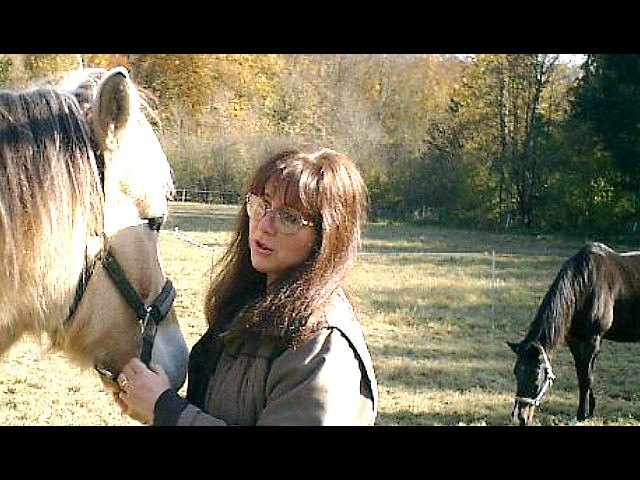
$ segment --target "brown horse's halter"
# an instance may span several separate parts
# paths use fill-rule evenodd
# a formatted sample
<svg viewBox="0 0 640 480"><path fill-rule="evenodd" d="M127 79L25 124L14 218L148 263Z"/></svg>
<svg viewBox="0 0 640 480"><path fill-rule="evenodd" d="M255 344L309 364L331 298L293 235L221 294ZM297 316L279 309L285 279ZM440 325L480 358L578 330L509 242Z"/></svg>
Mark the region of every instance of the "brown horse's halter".
<svg viewBox="0 0 640 480"><path fill-rule="evenodd" d="M176 295L176 291L171 280L167 278L161 291L149 306L145 304L127 278L113 254L108 250L99 259L119 290L135 313L141 329L142 347L140 358L145 365L149 366L154 342L157 331L158 324L165 319L171 308ZM67 321L72 318L83 295L93 271L92 265L82 273L74 301L70 309ZM118 374L103 366L95 365L94 369L102 376L114 381ZM156 218L149 218L146 225L152 230L159 231L162 221Z"/></svg>
<svg viewBox="0 0 640 480"><path fill-rule="evenodd" d="M545 374L545 381L535 397L533 398L516 396L515 400L519 403L527 404L535 406L539 406L541 400L543 396L547 390L553 383L556 377L552 370L551 364L547 355L545 351L544 347L540 346L543 358L543 366Z"/></svg>

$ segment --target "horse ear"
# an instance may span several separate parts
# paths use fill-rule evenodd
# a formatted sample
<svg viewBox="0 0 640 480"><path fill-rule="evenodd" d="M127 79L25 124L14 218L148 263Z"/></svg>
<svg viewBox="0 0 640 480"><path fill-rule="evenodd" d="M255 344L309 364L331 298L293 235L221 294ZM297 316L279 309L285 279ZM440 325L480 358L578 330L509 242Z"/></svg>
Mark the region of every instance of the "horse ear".
<svg viewBox="0 0 640 480"><path fill-rule="evenodd" d="M132 111L132 102L133 96L128 71L122 67L115 68L106 75L99 86L94 103L92 116L97 136L102 146L108 147L112 140L116 140L121 130L126 126Z"/></svg>
<svg viewBox="0 0 640 480"><path fill-rule="evenodd" d="M514 353L519 354L520 344L519 342L515 342L507 341L507 344L511 349Z"/></svg>

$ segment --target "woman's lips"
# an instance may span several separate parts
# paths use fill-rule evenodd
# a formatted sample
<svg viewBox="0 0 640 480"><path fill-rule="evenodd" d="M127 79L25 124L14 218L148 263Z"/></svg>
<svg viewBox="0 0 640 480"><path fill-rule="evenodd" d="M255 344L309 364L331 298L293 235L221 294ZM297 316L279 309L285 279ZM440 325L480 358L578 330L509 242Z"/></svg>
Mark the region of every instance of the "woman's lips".
<svg viewBox="0 0 640 480"><path fill-rule="evenodd" d="M266 244L258 240L254 240L254 244L256 248L256 249L262 253L268 253L274 250Z"/></svg>

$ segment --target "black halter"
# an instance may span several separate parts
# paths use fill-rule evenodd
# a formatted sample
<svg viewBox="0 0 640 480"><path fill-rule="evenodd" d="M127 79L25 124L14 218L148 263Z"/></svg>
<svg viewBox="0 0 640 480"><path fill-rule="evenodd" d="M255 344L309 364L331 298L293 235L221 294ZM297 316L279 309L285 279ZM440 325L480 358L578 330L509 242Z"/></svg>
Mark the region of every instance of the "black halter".
<svg viewBox="0 0 640 480"><path fill-rule="evenodd" d="M151 355L158 324L166 317L172 305L176 295L176 291L170 279L167 278L162 290L150 305L146 306L129 281L124 274L122 269L117 261L109 250L102 258L102 263L116 285L136 314L136 317L141 327L142 343L141 359L144 364L148 366L151 359Z"/></svg>
<svg viewBox="0 0 640 480"><path fill-rule="evenodd" d="M123 296L134 311L140 326L142 341L142 348L140 357L143 363L148 366L151 360L151 356L158 325L166 318L173 304L176 294L175 288L171 280L167 278L161 291L149 306L145 304L127 278L124 272L111 251L107 249L105 253L100 256L100 261ZM82 298L94 269L96 258L86 266L81 275L73 302L68 315L67 322L73 317ZM101 375L115 381L118 373L112 371L105 367L96 365L95 370ZM147 219L147 227L158 232L163 221L155 218Z"/></svg>

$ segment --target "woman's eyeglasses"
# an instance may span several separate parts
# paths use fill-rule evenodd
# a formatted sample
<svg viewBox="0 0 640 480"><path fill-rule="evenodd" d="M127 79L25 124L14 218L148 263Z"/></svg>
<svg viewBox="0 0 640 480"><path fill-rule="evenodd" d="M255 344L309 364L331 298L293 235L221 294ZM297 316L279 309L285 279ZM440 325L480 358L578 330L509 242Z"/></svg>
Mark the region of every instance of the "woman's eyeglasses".
<svg viewBox="0 0 640 480"><path fill-rule="evenodd" d="M272 212L276 229L279 233L288 234L294 234L298 232L301 227L315 225L311 221L304 219L299 211L291 207L286 206L278 208L273 208L269 206L264 199L252 193L248 193L245 198L247 213L251 219L261 220L268 212Z"/></svg>

